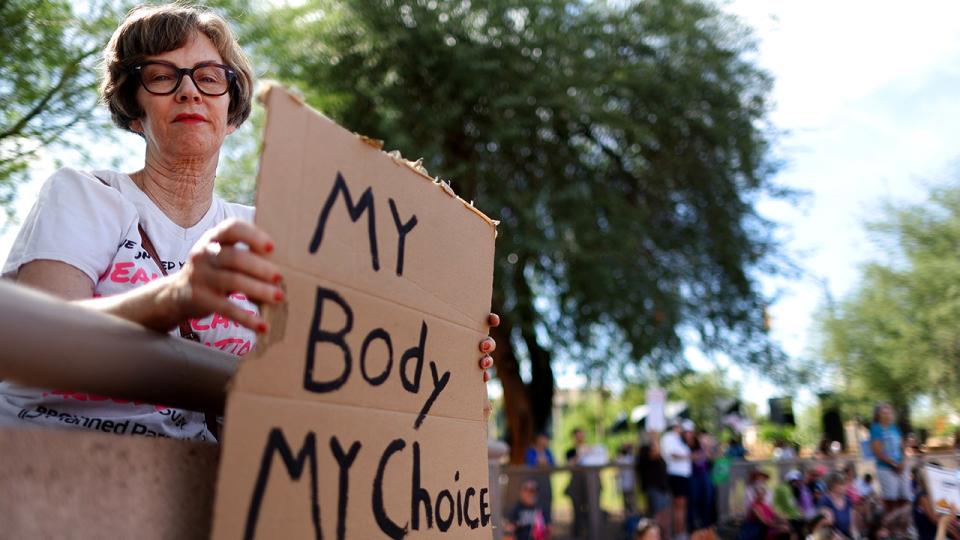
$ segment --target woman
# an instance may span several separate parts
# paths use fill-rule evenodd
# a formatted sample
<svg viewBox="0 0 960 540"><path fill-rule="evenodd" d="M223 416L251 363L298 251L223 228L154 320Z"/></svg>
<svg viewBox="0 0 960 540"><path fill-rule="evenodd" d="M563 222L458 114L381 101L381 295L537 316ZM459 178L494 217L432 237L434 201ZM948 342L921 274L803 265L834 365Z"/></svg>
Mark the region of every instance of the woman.
<svg viewBox="0 0 960 540"><path fill-rule="evenodd" d="M847 538L854 538L853 531L853 520L852 503L847 494L847 486L846 479L843 473L836 471L829 473L826 482L826 492L819 502L820 508L829 511L835 530Z"/></svg>
<svg viewBox="0 0 960 540"><path fill-rule="evenodd" d="M258 334L270 330L256 304L283 302L279 268L269 260L275 241L251 223L254 208L222 201L212 193L221 144L250 114L253 83L252 70L224 20L210 11L171 3L132 9L105 48L101 98L108 106L115 124L145 138L144 169L128 174L106 170L87 172L62 169L49 178L21 229L2 272L4 276L100 311L134 321L154 330L174 333L241 356L251 349ZM28 388L0 381L0 422L26 421L31 423L199 440L212 440L203 414L79 393ZM492 352L496 344L488 337L479 346L483 353ZM479 363L484 370L493 364L486 353ZM499 321L491 314L490 325Z"/></svg>

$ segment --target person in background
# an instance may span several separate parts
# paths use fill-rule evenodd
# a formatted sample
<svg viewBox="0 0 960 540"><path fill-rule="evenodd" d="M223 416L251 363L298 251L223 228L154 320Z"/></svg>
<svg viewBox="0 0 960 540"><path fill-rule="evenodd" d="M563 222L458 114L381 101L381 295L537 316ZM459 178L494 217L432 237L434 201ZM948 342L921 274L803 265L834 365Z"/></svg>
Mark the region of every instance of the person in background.
<svg viewBox="0 0 960 540"><path fill-rule="evenodd" d="M659 526L659 530L670 534L670 515L671 499L666 464L661 454L660 445L660 435L656 432L648 432L638 453L635 466L637 475L641 483L645 495L647 516L654 519Z"/></svg>
<svg viewBox="0 0 960 540"><path fill-rule="evenodd" d="M711 527L715 524L714 515L715 502L714 493L710 472L713 457L710 451L710 435L689 430L684 432L684 441L691 451L691 474L689 484L690 489L689 494L687 524L689 530L694 531Z"/></svg>
<svg viewBox="0 0 960 540"><path fill-rule="evenodd" d="M796 454L792 445L783 439L778 439L775 444L775 447L773 453L774 460L778 461L791 460L796 459Z"/></svg>
<svg viewBox="0 0 960 540"><path fill-rule="evenodd" d="M691 431L696 428L691 420L684 420L675 422L673 426L661 438L661 454L665 462L668 475L668 481L672 497L672 531L675 539L680 538L685 539L687 530L686 522L690 477L692 473L691 451L688 445L683 440L683 431Z"/></svg>
<svg viewBox="0 0 960 540"><path fill-rule="evenodd" d="M892 406L886 403L876 405L874 412L874 420L870 429L870 444L877 463L877 475L880 485L881 496L887 513L892 513L908 505L911 497L911 489L909 475L904 459L904 442L900 431L895 422L895 418Z"/></svg>
<svg viewBox="0 0 960 540"><path fill-rule="evenodd" d="M943 515L935 510L935 504L929 491L925 472L920 467L916 467L914 471L917 488L912 506L912 517L918 540L934 540L937 535L938 523ZM955 540L960 539L960 522L955 518L949 518L951 513L947 512L947 521L944 525L946 536Z"/></svg>
<svg viewBox="0 0 960 540"><path fill-rule="evenodd" d="M847 482L843 473L835 471L829 474L826 479L827 490L819 503L819 507L830 511L834 527L836 531L848 538L854 538L853 515L852 503L847 495Z"/></svg>
<svg viewBox="0 0 960 540"><path fill-rule="evenodd" d="M806 527L807 533L806 540L844 540L840 534L834 529L831 514L827 511L817 512L817 514L809 520Z"/></svg>
<svg viewBox="0 0 960 540"><path fill-rule="evenodd" d="M875 493L875 489L873 485L873 475L869 473L865 473L862 477L858 478L855 482L859 493L866 498L871 498Z"/></svg>
<svg viewBox="0 0 960 540"><path fill-rule="evenodd" d="M547 527L537 501L538 486L536 481L528 478L521 486L519 500L509 514L504 525L505 540L548 540L549 536Z"/></svg>
<svg viewBox="0 0 960 540"><path fill-rule="evenodd" d="M620 448L617 456L615 462L618 467L618 484L623 498L624 516L636 514L636 477L634 469L634 449L632 444L628 443L623 443Z"/></svg>
<svg viewBox="0 0 960 540"><path fill-rule="evenodd" d="M819 505L819 503L825 494L826 490L826 486L823 479L827 471L826 467L821 464L817 464L807 470L807 473L805 483L811 493L815 505Z"/></svg>
<svg viewBox="0 0 960 540"><path fill-rule="evenodd" d="M871 500L862 493L859 488L859 484L856 472L856 464L851 461L844 466L843 471L847 487L847 495L853 507L853 514L854 528L859 531L863 531L867 530L867 524L871 517L872 511L871 504Z"/></svg>
<svg viewBox="0 0 960 540"><path fill-rule="evenodd" d="M802 483L802 474L795 469L788 472L784 477L784 481L778 484L774 491L773 498L773 507L776 512L790 523L791 529L796 535L801 535L807 521L815 512L809 491ZM800 507L802 499L807 508Z"/></svg>
<svg viewBox="0 0 960 540"><path fill-rule="evenodd" d="M746 515L739 536L742 540L784 540L790 537L791 528L789 522L776 512L769 502L771 498L768 489L769 474L761 469L753 469L748 476L748 488L746 492Z"/></svg>
<svg viewBox="0 0 960 540"><path fill-rule="evenodd" d="M653 520L646 518L641 518L638 522L631 540L661 540L661 527Z"/></svg>
<svg viewBox="0 0 960 540"><path fill-rule="evenodd" d="M729 438L726 453L725 452L726 457L736 460L742 460L746 459L748 452L746 448L743 445L739 435L734 435Z"/></svg>
<svg viewBox="0 0 960 540"><path fill-rule="evenodd" d="M588 501L586 473L582 471L572 471L569 483L564 493L570 498L573 512L572 534L574 538L579 538L586 533L588 518ZM585 432L579 427L573 430L572 435L574 446L567 450L565 456L567 465L575 467L580 465L580 460L585 452Z"/></svg>
<svg viewBox="0 0 960 540"><path fill-rule="evenodd" d="M556 465L553 455L549 447L550 438L547 433L542 432L537 434L532 445L527 450L525 454L525 465L533 467L555 467ZM538 487L537 500L547 526L551 526L552 520L552 489L551 476L547 474L540 474L531 478L536 482Z"/></svg>

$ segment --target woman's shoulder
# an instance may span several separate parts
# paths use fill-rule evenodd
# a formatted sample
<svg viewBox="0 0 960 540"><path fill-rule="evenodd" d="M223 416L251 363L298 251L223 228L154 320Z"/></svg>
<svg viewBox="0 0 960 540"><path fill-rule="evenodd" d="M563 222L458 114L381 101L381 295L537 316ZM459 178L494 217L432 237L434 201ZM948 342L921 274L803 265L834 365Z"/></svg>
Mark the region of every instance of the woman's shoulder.
<svg viewBox="0 0 960 540"><path fill-rule="evenodd" d="M76 202L81 203L93 200L107 200L121 203L124 199L118 188L123 174L115 171L103 170L86 171L68 167L64 167L54 172L45 182L43 191L53 194L66 194L77 197Z"/></svg>
<svg viewBox="0 0 960 540"><path fill-rule="evenodd" d="M240 219L246 221L253 222L255 214L255 207L239 203L230 202L220 199L220 205L223 219L234 218Z"/></svg>

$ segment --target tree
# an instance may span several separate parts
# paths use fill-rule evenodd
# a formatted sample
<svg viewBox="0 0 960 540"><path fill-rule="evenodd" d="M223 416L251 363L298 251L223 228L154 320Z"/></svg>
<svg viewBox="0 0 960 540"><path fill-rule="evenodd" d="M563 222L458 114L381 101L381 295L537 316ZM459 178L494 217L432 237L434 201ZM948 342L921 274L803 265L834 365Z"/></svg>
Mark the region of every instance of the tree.
<svg viewBox="0 0 960 540"><path fill-rule="evenodd" d="M0 182L0 207L8 207L15 192L16 182L24 178L27 168L43 148L54 148L65 143L66 133L90 120L96 104L97 67L98 54L109 35L108 26L112 11L92 1L88 6L91 13L96 9L99 15L77 14L67 1L14 0L0 3L0 24L9 38L0 40L0 54L5 60L0 66Z"/></svg>
<svg viewBox="0 0 960 540"><path fill-rule="evenodd" d="M723 403L729 404L742 397L739 385L730 382L723 371L718 370L711 372L689 372L675 378L666 385L667 392L670 400L684 401L687 405L690 419L694 421L698 428L702 428L712 432L722 427L723 413L718 404Z"/></svg>
<svg viewBox="0 0 960 540"><path fill-rule="evenodd" d="M314 0L300 6L271 8L259 13L242 35L267 75L301 88L307 101L351 129L383 140L407 156L425 156L427 169L451 178L458 193L501 221L493 305L505 321L494 333L499 345L495 360L503 391L515 461L534 432L546 428L554 390L553 360L563 356L586 366L638 362L656 371L675 372L684 369L683 347L693 340L706 351L723 351L736 361L774 368L783 364L764 332L762 296L753 276L775 265L771 227L753 208L758 197L778 194L769 181L768 133L763 129L770 79L746 58L751 46L746 29L711 5L695 0L657 0L612 3L576 0L466 2L462 0L335 2ZM525 362L531 377L525 382L519 372Z"/></svg>
<svg viewBox="0 0 960 540"><path fill-rule="evenodd" d="M880 400L890 401L903 422L909 421L910 407L921 395L956 405L960 402L960 338L956 331L960 318L960 257L956 254L960 241L960 187L934 189L924 204L886 207L881 218L868 226L888 257L865 266L860 283L848 296L821 316L821 348L823 360L837 371L839 386L851 409L868 418L871 405Z"/></svg>

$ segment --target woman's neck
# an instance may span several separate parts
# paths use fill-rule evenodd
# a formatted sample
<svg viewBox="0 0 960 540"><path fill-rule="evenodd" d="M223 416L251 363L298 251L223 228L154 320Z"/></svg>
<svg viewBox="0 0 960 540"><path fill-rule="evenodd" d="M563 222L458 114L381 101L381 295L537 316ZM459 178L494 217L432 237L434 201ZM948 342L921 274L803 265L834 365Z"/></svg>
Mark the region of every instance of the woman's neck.
<svg viewBox="0 0 960 540"><path fill-rule="evenodd" d="M193 226L204 216L211 207L217 159L168 161L153 159L148 155L143 169L130 175L134 182L157 206L163 213L179 226L186 228Z"/></svg>

